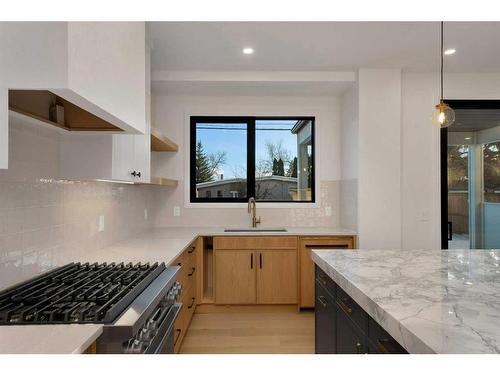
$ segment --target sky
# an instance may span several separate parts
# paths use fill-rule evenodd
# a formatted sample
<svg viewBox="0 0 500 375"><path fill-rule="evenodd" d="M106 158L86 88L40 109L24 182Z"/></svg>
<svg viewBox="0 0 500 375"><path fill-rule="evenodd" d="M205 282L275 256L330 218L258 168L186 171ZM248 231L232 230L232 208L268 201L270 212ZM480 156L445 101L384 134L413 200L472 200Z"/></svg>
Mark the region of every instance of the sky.
<svg viewBox="0 0 500 375"><path fill-rule="evenodd" d="M239 124L209 124L197 123L197 140L202 142L204 149L207 154L214 153L218 151L225 151L227 155L227 163L222 168L225 179L244 176L246 175L246 160L247 156L246 147L247 132L245 123ZM267 141L274 143L283 140L283 148L288 149L292 158L297 156L297 140L296 135L289 132L297 121L291 120L258 120L256 123L256 162L266 158L266 152L265 145ZM270 130L272 129L281 129L279 130Z"/></svg>

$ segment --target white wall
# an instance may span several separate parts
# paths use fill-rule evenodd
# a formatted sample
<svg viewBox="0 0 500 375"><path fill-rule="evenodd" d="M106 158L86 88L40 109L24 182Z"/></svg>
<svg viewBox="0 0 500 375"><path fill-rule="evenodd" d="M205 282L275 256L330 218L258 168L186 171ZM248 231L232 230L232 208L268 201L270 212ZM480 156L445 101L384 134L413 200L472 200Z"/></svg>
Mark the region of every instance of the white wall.
<svg viewBox="0 0 500 375"><path fill-rule="evenodd" d="M358 97L358 87L356 83L341 97L341 109L342 113L341 120L341 170L340 193L340 223L342 227L354 230L357 229L358 194L358 148L359 150L358 139L359 130L358 123L358 112L359 108Z"/></svg>
<svg viewBox="0 0 500 375"><path fill-rule="evenodd" d="M358 184L358 216L359 248L371 248L396 249L401 247L401 171L400 148L401 100L401 72L397 69L359 69L359 133L358 166L359 179Z"/></svg>
<svg viewBox="0 0 500 375"><path fill-rule="evenodd" d="M189 115L253 115L316 116L316 172L318 184L316 205L280 204L281 208L264 208L265 204L259 204L258 210L262 218L262 226L339 226L339 208L338 195L340 175L340 100L336 97L278 97L272 96L244 97L240 96L230 97L154 96L153 101L153 126L160 129L180 145L180 151L174 154L160 153L153 153L152 175L156 175L179 179L179 187L158 191L158 214L156 220L156 226L176 225L233 226L249 225L249 217L244 204L213 206L215 208L195 208L189 204L188 192L189 154ZM181 217L173 217L173 206L181 206ZM327 207L331 207L332 215L327 216Z"/></svg>
<svg viewBox="0 0 500 375"><path fill-rule="evenodd" d="M9 134L8 113L8 90L0 86L0 169L8 169L8 158L9 154L8 145Z"/></svg>
<svg viewBox="0 0 500 375"><path fill-rule="evenodd" d="M70 182L53 179L59 175L59 148L60 134L55 130L23 123L18 120L11 120L9 141L10 167L6 170L0 170L0 290L57 266L63 265L75 260L81 252L92 251L142 232L152 227L153 221L151 217L155 206L153 199L156 187L105 183L99 182ZM98 232L99 215L104 215L104 231ZM147 220L144 213L145 208L151 214Z"/></svg>
<svg viewBox="0 0 500 375"><path fill-rule="evenodd" d="M405 72L402 76L402 122L401 126L402 138L402 189L401 194L402 226L401 231L403 248L409 249L416 248L440 248L440 168L439 129L434 127L431 121L431 116L434 106L438 100L439 91L439 76L434 73L415 73ZM472 73L462 74L454 73L445 75L445 98L452 99L500 99L500 73Z"/></svg>
<svg viewBox="0 0 500 375"><path fill-rule="evenodd" d="M439 142L439 130L432 122L431 116L438 99L438 77L432 74L420 73L403 73L402 78L402 95L401 158L402 162L401 197L402 221L401 225L402 247L406 249L440 248L440 190L439 175L440 171Z"/></svg>

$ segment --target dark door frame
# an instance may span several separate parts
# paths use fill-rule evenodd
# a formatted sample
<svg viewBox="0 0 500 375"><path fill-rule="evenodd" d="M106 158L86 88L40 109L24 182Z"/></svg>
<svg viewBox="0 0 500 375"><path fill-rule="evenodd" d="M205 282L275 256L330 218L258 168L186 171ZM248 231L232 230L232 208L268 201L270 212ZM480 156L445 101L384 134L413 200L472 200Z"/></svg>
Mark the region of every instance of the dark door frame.
<svg viewBox="0 0 500 375"><path fill-rule="evenodd" d="M448 128L440 129L440 173L441 195L441 249L448 249L448 184L447 161L448 133ZM454 109L500 109L500 100L447 100L444 101Z"/></svg>

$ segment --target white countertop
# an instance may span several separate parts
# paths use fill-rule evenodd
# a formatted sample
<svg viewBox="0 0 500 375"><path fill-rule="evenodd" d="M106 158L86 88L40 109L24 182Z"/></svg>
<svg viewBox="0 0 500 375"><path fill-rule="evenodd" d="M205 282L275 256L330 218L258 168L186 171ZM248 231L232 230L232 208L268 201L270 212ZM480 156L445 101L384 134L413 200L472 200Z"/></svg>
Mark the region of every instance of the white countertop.
<svg viewBox="0 0 500 375"><path fill-rule="evenodd" d="M330 250L313 250L312 255L313 261L322 269L343 289L376 321L404 347L411 353L500 353L500 250Z"/></svg>
<svg viewBox="0 0 500 375"><path fill-rule="evenodd" d="M0 326L0 354L79 354L86 350L101 334L103 329L102 325L88 324L76 324L72 325L35 325L13 326Z"/></svg>
<svg viewBox="0 0 500 375"><path fill-rule="evenodd" d="M224 232L224 228L214 228L210 227L202 228L171 227L152 230L130 239L93 251L83 252L77 255L68 254L67 258L60 260L60 266L73 262L164 262L168 265L180 254L199 236L264 236L275 235L279 236L294 235L319 236L330 235L355 235L355 232L341 229L329 228L314 228L310 227L300 228L287 228L287 232ZM102 325L72 325L58 325L0 326L0 353L76 353L81 352L97 339L102 332Z"/></svg>
<svg viewBox="0 0 500 375"><path fill-rule="evenodd" d="M167 228L158 228L135 237L92 252L85 252L69 260L65 264L72 261L105 262L164 262L168 264L171 262L181 253L199 236L296 236L300 235L305 236L324 236L347 235L356 235L355 232L343 229L333 228L295 227L286 228L288 232L224 232L224 228L204 227L195 227L191 228L181 227L171 227Z"/></svg>

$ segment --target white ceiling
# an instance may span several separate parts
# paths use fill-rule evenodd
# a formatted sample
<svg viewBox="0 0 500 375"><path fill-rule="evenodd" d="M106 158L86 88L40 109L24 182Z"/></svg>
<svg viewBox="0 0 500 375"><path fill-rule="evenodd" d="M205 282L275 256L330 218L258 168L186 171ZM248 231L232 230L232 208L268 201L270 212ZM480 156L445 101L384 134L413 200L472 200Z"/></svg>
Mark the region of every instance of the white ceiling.
<svg viewBox="0 0 500 375"><path fill-rule="evenodd" d="M483 130L492 128L500 125L500 110L496 109L456 109L455 112L456 116L455 123L448 130L452 132L470 132Z"/></svg>
<svg viewBox="0 0 500 375"><path fill-rule="evenodd" d="M154 22L150 24L153 43L152 70L221 70L242 71L265 70L342 70L360 67L399 67L410 70L434 70L438 68L439 48L439 23L419 22ZM446 58L446 70L458 72L487 72L500 71L500 22L463 22L455 23L447 22L445 26L445 46L456 48L458 53ZM253 46L255 54L248 56L242 54L241 49L246 46Z"/></svg>

